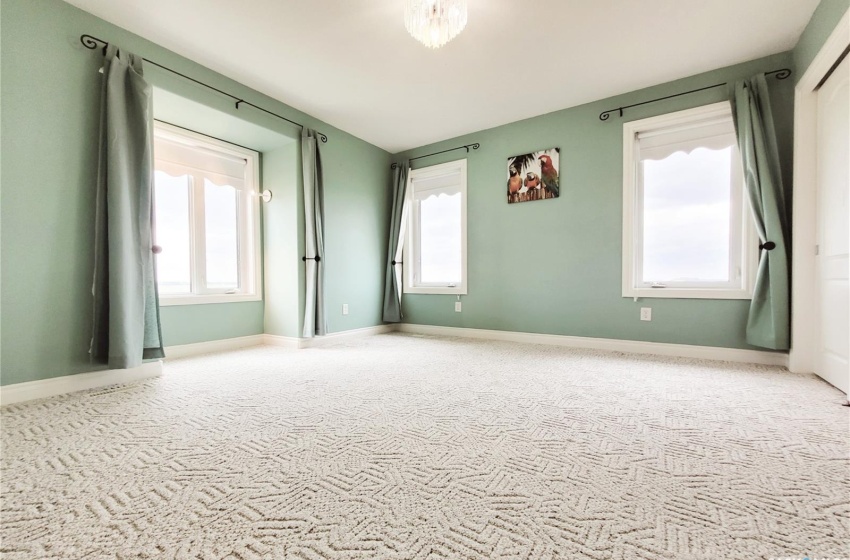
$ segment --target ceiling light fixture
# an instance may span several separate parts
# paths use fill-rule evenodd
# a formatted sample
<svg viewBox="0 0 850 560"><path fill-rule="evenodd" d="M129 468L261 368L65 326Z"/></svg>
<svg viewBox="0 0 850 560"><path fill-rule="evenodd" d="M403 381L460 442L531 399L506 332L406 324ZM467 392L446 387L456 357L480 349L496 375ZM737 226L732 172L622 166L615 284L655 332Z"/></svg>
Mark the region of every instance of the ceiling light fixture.
<svg viewBox="0 0 850 560"><path fill-rule="evenodd" d="M429 48L435 49L444 45L456 36L465 28L467 21L467 0L405 0L405 27L412 36Z"/></svg>

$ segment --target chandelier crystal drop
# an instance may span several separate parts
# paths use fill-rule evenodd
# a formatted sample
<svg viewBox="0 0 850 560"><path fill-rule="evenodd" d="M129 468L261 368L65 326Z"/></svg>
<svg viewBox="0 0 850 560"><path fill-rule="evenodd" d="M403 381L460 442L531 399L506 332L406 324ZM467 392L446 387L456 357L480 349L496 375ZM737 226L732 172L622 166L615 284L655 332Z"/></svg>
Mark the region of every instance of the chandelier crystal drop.
<svg viewBox="0 0 850 560"><path fill-rule="evenodd" d="M456 36L465 28L467 21L467 0L405 0L405 27L412 36L429 48L435 49L444 45Z"/></svg>

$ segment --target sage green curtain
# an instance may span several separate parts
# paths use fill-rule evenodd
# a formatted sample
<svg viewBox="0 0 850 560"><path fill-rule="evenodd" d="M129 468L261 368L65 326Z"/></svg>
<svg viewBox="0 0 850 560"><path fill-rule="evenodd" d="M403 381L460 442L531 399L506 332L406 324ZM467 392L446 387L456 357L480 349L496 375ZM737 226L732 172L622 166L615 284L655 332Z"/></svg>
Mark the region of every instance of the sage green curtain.
<svg viewBox="0 0 850 560"><path fill-rule="evenodd" d="M407 217L407 205L406 194L409 170L409 161L406 160L394 168L392 178L393 200L387 256L385 287L382 318L384 322L401 322L403 317L401 309L402 285L402 262L403 246Z"/></svg>
<svg viewBox="0 0 850 560"><path fill-rule="evenodd" d="M324 336L327 332L327 318L324 299L324 280L323 215L323 188L320 158L316 131L304 128L302 132L302 161L305 226L305 252L306 296L305 312L302 337Z"/></svg>
<svg viewBox="0 0 850 560"><path fill-rule="evenodd" d="M90 352L93 361L107 364L111 368L130 368L139 366L143 360L164 357L161 333L153 247L153 125L151 88L144 78L141 57L122 51L110 44L106 49L103 68L95 227L95 254L93 288L93 331Z"/></svg>
<svg viewBox="0 0 850 560"><path fill-rule="evenodd" d="M750 345L786 351L790 344L790 264L789 260L790 220L786 206L786 197L781 174L778 147L767 82L764 73L734 84L731 100L739 147L743 164L745 183L760 243L759 262L754 294L751 302L746 329L746 340Z"/></svg>

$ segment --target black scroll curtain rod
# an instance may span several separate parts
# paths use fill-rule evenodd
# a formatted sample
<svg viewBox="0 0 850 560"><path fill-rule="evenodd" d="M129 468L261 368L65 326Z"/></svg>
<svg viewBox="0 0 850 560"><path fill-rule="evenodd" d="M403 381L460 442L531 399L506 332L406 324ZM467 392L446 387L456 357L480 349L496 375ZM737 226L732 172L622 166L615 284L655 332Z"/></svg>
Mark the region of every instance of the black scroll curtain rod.
<svg viewBox="0 0 850 560"><path fill-rule="evenodd" d="M219 93L234 100L236 109L239 109L240 104L244 104L253 108L302 128L305 128L303 124L299 123L247 101L241 98L167 67L143 57L145 62L181 77L192 82ZM80 37L81 44L88 49L95 50L102 46L104 54L109 43L103 40L87 34L85 34ZM325 134L318 132L316 133L324 144L329 140Z"/></svg>
<svg viewBox="0 0 850 560"><path fill-rule="evenodd" d="M619 112L619 116L623 117L623 110L643 105L673 98L698 92L724 86L729 82L725 82L684 92L634 104L607 110L600 113L599 118L602 122L608 120L612 113ZM765 72L765 75L775 75L777 79L782 80L786 79L791 75L792 71L787 68Z"/></svg>
<svg viewBox="0 0 850 560"><path fill-rule="evenodd" d="M480 148L480 143L471 143L473 144L464 145L453 148L419 156L410 159L411 163L412 161L428 157L445 153L462 149L466 149L467 154L470 149L476 150ZM391 165L391 169L396 169L399 165L398 163L394 163Z"/></svg>

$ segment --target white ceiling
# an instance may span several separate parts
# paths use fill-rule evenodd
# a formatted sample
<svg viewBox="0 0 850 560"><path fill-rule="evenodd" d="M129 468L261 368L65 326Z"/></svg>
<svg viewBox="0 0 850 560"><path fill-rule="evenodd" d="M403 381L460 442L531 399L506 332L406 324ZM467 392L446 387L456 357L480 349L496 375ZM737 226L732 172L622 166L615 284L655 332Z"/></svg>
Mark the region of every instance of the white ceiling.
<svg viewBox="0 0 850 560"><path fill-rule="evenodd" d="M403 24L403 0L66 0L72 4L394 153L414 147L792 49L819 1L815 0L469 0L469 25L457 38L439 50L429 50L407 34Z"/></svg>

